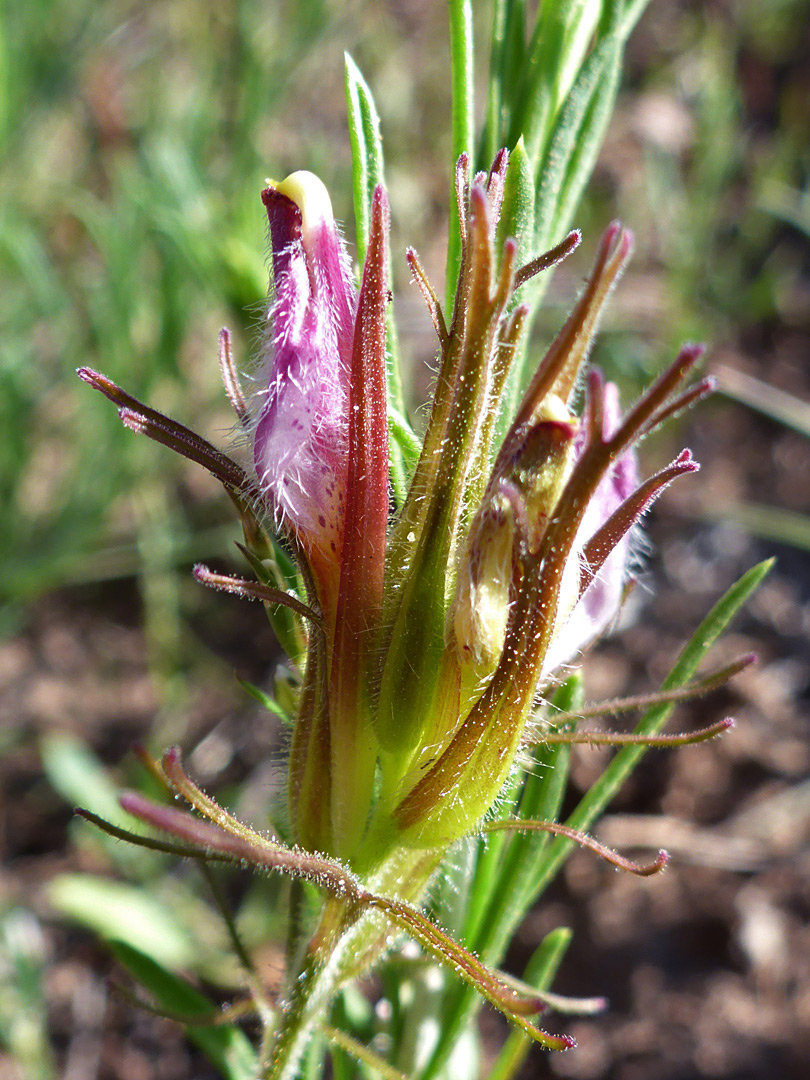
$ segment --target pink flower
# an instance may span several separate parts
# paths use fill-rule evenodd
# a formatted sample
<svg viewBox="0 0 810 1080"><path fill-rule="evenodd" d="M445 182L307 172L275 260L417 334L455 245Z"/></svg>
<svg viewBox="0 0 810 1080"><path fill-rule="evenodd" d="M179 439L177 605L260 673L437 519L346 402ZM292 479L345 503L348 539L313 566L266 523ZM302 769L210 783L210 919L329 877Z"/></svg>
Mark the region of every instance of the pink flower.
<svg viewBox="0 0 810 1080"><path fill-rule="evenodd" d="M348 400L357 295L346 250L334 220L329 196L322 182L312 173L298 172L261 193L269 218L273 263L273 299L268 314L268 335L264 353L254 437L254 461L260 492L272 509L277 527L295 536L318 574L337 564L343 546L348 462Z"/></svg>
<svg viewBox="0 0 810 1080"><path fill-rule="evenodd" d="M322 616L323 649L313 647L308 671L313 692L304 693L290 759L291 803L298 833L309 846L344 852L356 845L364 829L372 796L374 749L367 708L369 656L381 620L389 497L385 353L386 337L388 203L379 186L371 199L370 226L362 286L358 294L325 187L315 175L300 171L262 193L270 224L274 296L268 315L270 330L259 382L253 448L259 492L271 510L277 529L294 542L312 603ZM343 786L330 788L330 775L340 776Z"/></svg>

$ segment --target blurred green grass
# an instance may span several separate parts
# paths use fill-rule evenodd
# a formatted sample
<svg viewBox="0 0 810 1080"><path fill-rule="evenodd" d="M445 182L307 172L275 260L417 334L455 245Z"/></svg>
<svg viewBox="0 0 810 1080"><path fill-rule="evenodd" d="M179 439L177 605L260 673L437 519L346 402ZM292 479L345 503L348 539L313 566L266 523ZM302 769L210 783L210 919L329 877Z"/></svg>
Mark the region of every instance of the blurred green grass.
<svg viewBox="0 0 810 1080"><path fill-rule="evenodd" d="M62 585L160 569L225 547L227 509L215 489L121 428L112 408L91 396L72 376L78 364L97 366L141 397L228 442L230 420L220 402L215 355L216 329L229 322L242 345L254 332L266 286L261 209L256 195L266 170L292 152L270 155L285 94L296 86L296 73L329 23L327 5L204 4L184 1L150 6L114 1L100 6L83 0L43 0L28 4L6 4L0 19L0 123L5 150L0 168L0 342L0 504L1 597L16 604Z"/></svg>
<svg viewBox="0 0 810 1080"><path fill-rule="evenodd" d="M387 5L236 0L214 7L195 0L149 5L118 0L35 0L0 8L0 277L0 603L0 630L17 625L25 602L61 586L137 574L157 638L171 642L177 620L173 566L224 552L235 533L217 487L120 427L112 409L72 377L78 364L96 365L136 394L228 445L231 425L217 384L216 331L230 324L243 356L255 334L266 281L262 215L257 193L265 175L304 166L319 170L333 189L338 214L348 214L348 149L341 89L343 47L352 50L373 81L383 117L395 215L404 240L419 243L440 219L447 117L444 11L413 2ZM750 0L736 5L653 4L629 50L628 87L582 220L591 233L617 211L634 226L642 242L632 273L645 276L663 302L655 313L632 309L607 328L599 356L614 376L640 381L684 336L722 340L736 323L785 317L800 251L790 228L770 209L773 191L805 189L810 171L795 28L807 22L808 0ZM482 45L489 9L476 8ZM435 141L424 137L429 124L441 133Z"/></svg>
<svg viewBox="0 0 810 1080"><path fill-rule="evenodd" d="M747 328L790 324L807 330L808 304L796 287L808 254L806 240L773 207L773 192L791 192L790 209L795 212L810 177L810 147L808 143L806 53L810 6L806 0L749 0L736 4L652 4L629 49L625 88L585 212L617 213L636 233L637 250L628 275L634 285L624 289L625 307L617 333L605 340L602 361L619 378L642 381L657 369L662 348L673 352L684 339L707 341L713 349L723 349L745 336Z"/></svg>

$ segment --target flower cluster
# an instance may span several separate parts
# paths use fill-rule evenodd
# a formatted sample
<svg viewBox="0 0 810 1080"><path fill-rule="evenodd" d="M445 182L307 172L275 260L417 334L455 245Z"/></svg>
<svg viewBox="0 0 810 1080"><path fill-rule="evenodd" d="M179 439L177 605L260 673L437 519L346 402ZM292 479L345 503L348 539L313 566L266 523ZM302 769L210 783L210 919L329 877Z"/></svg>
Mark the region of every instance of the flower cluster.
<svg viewBox="0 0 810 1080"><path fill-rule="evenodd" d="M293 690L296 710L289 759L290 845L268 841L232 818L191 783L174 752L165 757L159 775L213 825L131 794L125 805L134 815L215 856L281 870L318 884L332 896L308 952L312 980L274 1060L294 1063L312 1017L338 982L365 969L387 944L391 925L410 934L544 1045L563 1049L571 1041L543 1033L525 1018L540 1007L537 999L512 989L412 907L451 844L482 826L519 759L539 693L614 621L628 582L631 529L668 483L698 468L686 449L661 472L639 481L634 447L645 435L710 390L709 379L682 389L702 351L688 345L636 404L622 415L616 389L586 363L603 308L632 251L632 236L618 223L606 229L581 297L524 388L514 382L528 314L520 290L578 247L578 232L523 266L508 207L517 165L501 150L488 173L472 175L463 155L455 173L462 253L453 310L445 314L413 249L406 256L437 333L439 357L435 389L421 446L390 411L386 394L389 202L380 186L371 200L367 251L359 290L323 184L310 173L298 172L263 191L272 248L272 292L261 364L247 395L235 371L227 331L220 338L225 386L253 453L243 467L191 430L141 404L103 376L84 368L78 374L113 400L124 423L200 463L223 483L240 514L253 581L195 568L199 581L264 602L300 677ZM396 497L389 475L395 458L409 475L405 497ZM511 823L573 835L552 822Z"/></svg>
<svg viewBox="0 0 810 1080"><path fill-rule="evenodd" d="M663 418L707 389L705 382L673 403L672 393L700 355L691 347L632 412L621 419L616 390L591 371L581 418L573 410L581 373L603 306L631 251L631 236L617 224L608 228L583 295L532 379L499 446L495 445L496 417L526 316L519 291L529 278L574 250L578 233L529 267L516 266L517 241L499 238L499 219L510 166L501 152L488 175L470 179L465 160L458 165L458 198L462 211L462 262L454 311L448 324L412 250L407 257L434 319L441 353L434 399L421 453L404 504L391 510L385 380L385 326L388 208L382 189L375 193L368 255L358 296L324 187L312 174L299 173L263 192L273 246L274 296L253 430L254 459L260 495L278 529L294 544L320 623L312 639L291 754L290 799L299 843L353 860L365 846L443 847L471 829L492 806L512 766L539 686L613 621L626 586L630 528L668 482L697 468L688 453L640 486L632 445ZM382 778L376 800L373 794L377 767Z"/></svg>

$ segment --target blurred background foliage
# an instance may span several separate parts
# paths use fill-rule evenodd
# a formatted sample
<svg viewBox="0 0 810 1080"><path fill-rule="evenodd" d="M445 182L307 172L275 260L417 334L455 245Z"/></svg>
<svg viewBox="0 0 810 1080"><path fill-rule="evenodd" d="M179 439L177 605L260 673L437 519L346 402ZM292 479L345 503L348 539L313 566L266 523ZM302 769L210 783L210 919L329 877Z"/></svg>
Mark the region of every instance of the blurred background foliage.
<svg viewBox="0 0 810 1080"><path fill-rule="evenodd" d="M199 776L219 776L237 745L253 770L250 785L229 774L219 796L255 822L266 816L277 742L258 731L245 735L246 705L235 706L229 663L259 680L268 663L269 630L257 641L258 608L236 625L227 598L206 596L185 573L195 558L228 560L238 535L229 504L213 480L120 426L113 408L74 377L76 366L97 367L136 395L229 448L235 440L216 365L217 330L228 324L245 367L259 332L266 281L265 223L258 195L265 178L305 167L318 172L332 191L337 216L350 218L349 150L343 94L343 50L351 52L373 89L382 118L392 209L398 320L405 353L414 362L414 406L419 404L433 352L429 323L395 253L414 243L438 287L443 275L449 129L446 5L424 0L226 0L213 6L200 0L26 0L0 5L0 635L10 645L0 658L0 680L17 678L15 638L42 619L51 638L35 645L70 692L34 685L44 728L73 727L80 741L46 738L39 756L11 756L22 797L2 850L36 858L56 845L34 830L45 821L64 834L67 807L37 780L42 765L67 802L80 798L95 767L84 743L117 762L134 736L160 743L183 736L187 721L203 739L191 761ZM752 532L809 548L810 392L806 353L810 314L809 0L654 0L630 40L618 111L581 213L585 252L558 271L536 329L538 345L560 325L605 222L618 215L637 233L638 250L602 333L597 360L630 391L647 379L685 338L708 340L726 392L792 429L775 450L776 482L749 411L725 412L721 401L702 409L698 455L725 455L677 505L688 514L735 517ZM0 971L11 989L0 995L0 1035L33 1077L54 1075L44 1018L45 947L36 918L0 892ZM83 868L132 874L172 910L195 902L186 882L150 860L134 868L75 827ZM109 630L72 614L89 604L102 611L120 604L145 628L145 657ZM243 908L256 941L266 941L273 886L258 881ZM0 749L16 749L32 732L16 711L17 689L2 716ZM87 657L115 668L114 690L97 700ZM223 943L208 939L196 958L201 973L219 963ZM479 62L484 63L490 7L476 4ZM777 384L777 398L724 372ZM206 645L227 640L224 663ZM88 905L75 889L61 907ZM143 661L150 689L133 673ZM652 455L667 455L672 434ZM229 709L235 720L213 726Z"/></svg>

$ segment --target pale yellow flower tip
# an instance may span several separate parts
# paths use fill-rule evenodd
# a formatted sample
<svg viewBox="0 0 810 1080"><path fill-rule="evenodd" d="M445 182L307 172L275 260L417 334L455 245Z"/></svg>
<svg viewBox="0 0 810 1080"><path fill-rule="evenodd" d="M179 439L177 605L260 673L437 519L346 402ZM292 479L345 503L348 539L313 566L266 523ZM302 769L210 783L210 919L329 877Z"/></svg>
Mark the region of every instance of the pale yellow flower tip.
<svg viewBox="0 0 810 1080"><path fill-rule="evenodd" d="M295 203L301 211L303 237L305 241L309 232L316 226L324 222L333 223L333 213L331 201L327 190L320 178L313 173L305 170L300 170L291 174L280 182L268 181L269 185Z"/></svg>
<svg viewBox="0 0 810 1080"><path fill-rule="evenodd" d="M541 412L538 418L544 421L570 424L576 422L576 418L572 416L564 401L556 394L552 392L546 395L542 403Z"/></svg>

